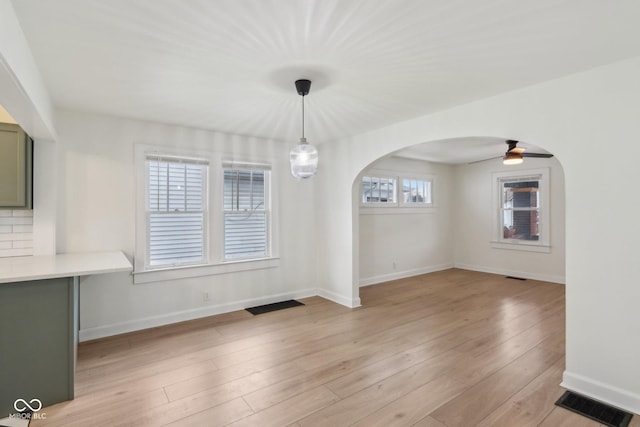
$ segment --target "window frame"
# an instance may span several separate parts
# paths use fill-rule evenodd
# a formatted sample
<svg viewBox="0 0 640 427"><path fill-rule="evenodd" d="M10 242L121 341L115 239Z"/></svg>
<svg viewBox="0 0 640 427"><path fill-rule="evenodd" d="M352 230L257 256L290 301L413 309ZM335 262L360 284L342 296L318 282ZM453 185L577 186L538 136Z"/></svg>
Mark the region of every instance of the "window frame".
<svg viewBox="0 0 640 427"><path fill-rule="evenodd" d="M492 248L499 249L507 249L547 253L551 252L550 237L550 195L549 168L534 169L497 172L492 174L493 190L492 204L493 216L493 237L491 241ZM504 236L503 213L504 209L503 200L503 186L505 182L538 181L539 203L538 210L538 240L531 240L511 239Z"/></svg>
<svg viewBox="0 0 640 427"><path fill-rule="evenodd" d="M359 187L360 188L359 195L361 206L368 207L398 207L398 176L386 172L372 171L370 173L363 174L360 178ZM389 185L388 181L393 179L393 200L384 202L378 201L364 201L364 182L365 178L371 179L375 178L380 181L387 180L387 186ZM388 187L387 189L387 196L388 194ZM379 194L378 198L380 198Z"/></svg>
<svg viewBox="0 0 640 427"><path fill-rule="evenodd" d="M277 165L269 159L242 155L242 162L231 160L239 157L235 154L213 151L184 149L176 147L143 144L134 144L135 194L135 238L133 284L140 284L246 271L278 267L280 263L278 249L278 195L272 188L279 176ZM184 265L162 268L149 268L147 261L146 204L146 157L159 156L209 160L209 166L207 186L208 215L207 252L207 263ZM270 167L269 191L271 208L269 220L270 233L269 256L264 258L254 258L224 261L223 220L223 165L261 165Z"/></svg>
<svg viewBox="0 0 640 427"><path fill-rule="evenodd" d="M425 208L432 207L434 204L433 199L434 201L433 187L434 189L434 179L433 175L422 175L414 174L410 175L408 174L406 175L400 175L398 181L398 185L402 187L402 192L399 188L398 193L402 197L399 197L399 206L413 209L418 208ZM404 180L423 182L429 184L429 202L404 202Z"/></svg>

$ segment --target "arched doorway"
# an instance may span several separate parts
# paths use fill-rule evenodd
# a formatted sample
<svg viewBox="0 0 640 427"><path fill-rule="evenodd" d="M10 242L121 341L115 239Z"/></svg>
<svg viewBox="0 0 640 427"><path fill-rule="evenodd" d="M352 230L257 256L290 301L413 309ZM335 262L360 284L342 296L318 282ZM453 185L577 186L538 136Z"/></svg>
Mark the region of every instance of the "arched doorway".
<svg viewBox="0 0 640 427"><path fill-rule="evenodd" d="M505 138L495 137L465 137L440 140L413 146L384 155L363 168L353 183L353 219L354 269L357 273L357 286L363 286L455 267L459 268L561 283L565 283L565 247L564 172L557 158L526 158L522 165L504 166L501 159ZM526 213L530 219L527 227L535 230L523 241L523 234L503 235L496 225L500 211L497 195L498 176L502 180L510 176L516 180L545 173L545 191L536 191L534 197L544 196L538 210ZM404 203L412 183L429 187L429 203ZM370 188L385 185L381 198L367 196L363 186ZM539 145L524 142L522 146L531 152L548 153ZM389 192L390 182L396 188L395 192ZM539 239L538 233L544 233L544 239Z"/></svg>

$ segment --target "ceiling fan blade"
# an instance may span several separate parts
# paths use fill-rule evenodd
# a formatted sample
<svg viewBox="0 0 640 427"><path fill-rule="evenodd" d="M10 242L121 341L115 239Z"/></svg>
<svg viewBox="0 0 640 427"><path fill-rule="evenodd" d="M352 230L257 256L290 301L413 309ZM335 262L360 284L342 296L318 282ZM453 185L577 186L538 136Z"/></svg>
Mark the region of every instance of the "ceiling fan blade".
<svg viewBox="0 0 640 427"><path fill-rule="evenodd" d="M507 152L521 154L525 152L527 148L515 147L512 149L507 151Z"/></svg>
<svg viewBox="0 0 640 427"><path fill-rule="evenodd" d="M549 158L553 157L553 154L541 153L528 153L524 152L526 153L522 153L523 158L524 157L543 158Z"/></svg>

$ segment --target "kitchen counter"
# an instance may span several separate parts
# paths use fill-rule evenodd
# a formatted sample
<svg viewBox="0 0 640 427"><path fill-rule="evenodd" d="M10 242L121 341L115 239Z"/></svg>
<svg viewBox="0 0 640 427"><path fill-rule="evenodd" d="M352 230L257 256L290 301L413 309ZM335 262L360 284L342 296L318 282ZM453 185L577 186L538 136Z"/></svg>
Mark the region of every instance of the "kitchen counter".
<svg viewBox="0 0 640 427"><path fill-rule="evenodd" d="M45 256L20 257L0 259L0 419L15 412L14 405L17 399L38 399L44 407L74 398L74 385L79 323L79 310L80 276L131 271L132 265L122 252L102 252L98 253L74 253Z"/></svg>
<svg viewBox="0 0 640 427"><path fill-rule="evenodd" d="M4 258L0 259L0 283L21 282L46 279L81 276L132 270L132 265L121 251L113 252L75 253L39 256Z"/></svg>

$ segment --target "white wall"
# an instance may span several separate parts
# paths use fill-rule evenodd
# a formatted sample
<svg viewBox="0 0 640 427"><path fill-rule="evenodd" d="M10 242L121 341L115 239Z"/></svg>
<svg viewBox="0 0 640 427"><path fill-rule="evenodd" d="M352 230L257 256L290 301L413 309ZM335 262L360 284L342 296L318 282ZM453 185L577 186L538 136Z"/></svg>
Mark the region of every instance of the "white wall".
<svg viewBox="0 0 640 427"><path fill-rule="evenodd" d="M497 159L478 163L458 165L455 169L455 226L453 231L455 235L455 267L561 283L565 283L565 186L562 168L557 159L535 159L525 158L524 164L514 166L503 166L501 159ZM496 172L509 172L524 171L532 168L549 168L550 222L550 253L542 253L494 248L490 242L496 240L494 233L494 215L497 208L492 201L494 181L491 175Z"/></svg>
<svg viewBox="0 0 640 427"><path fill-rule="evenodd" d="M34 246L33 251L35 255L49 255L55 253L55 231L56 213L55 202L56 156L54 118L54 111L47 91L16 16L10 0L0 0L0 102L11 116L34 140L34 177L33 242Z"/></svg>
<svg viewBox="0 0 640 427"><path fill-rule="evenodd" d="M365 174L372 170L379 170L393 172L399 174L407 173L432 175L434 180L433 193L434 206L430 208L377 208L359 207L359 285L368 285L443 269L453 267L453 230L451 225L453 184L453 167L449 165L392 157L387 157L376 162L366 169ZM357 181L355 186L356 192L359 188Z"/></svg>
<svg viewBox="0 0 640 427"><path fill-rule="evenodd" d="M318 149L320 158L318 172L314 179L314 192L317 209L315 226L318 246L317 253L319 295L349 307L359 307L361 302L359 297L358 238L353 236L353 229L358 227L358 199L352 188L355 184L355 177L350 174L351 170L339 166L354 161L349 145L335 144L322 144ZM344 209L345 206L354 206L353 209ZM317 203L325 203L321 208ZM369 163L378 158L372 158Z"/></svg>
<svg viewBox="0 0 640 427"><path fill-rule="evenodd" d="M640 157L640 78L640 58L635 58L425 116L331 143L322 150L331 154L322 175L317 177L319 214L322 221L320 292L329 291L338 298L354 301L358 299L357 278L352 267L359 262L358 246L359 230L351 184L368 164L396 150L420 143L457 137L486 136L527 141L553 152L564 169L566 187L566 257L567 333L565 386L635 412L640 412L640 341L634 338L640 336L640 264L637 259L640 224L637 220L638 198L633 196L640 174L637 162ZM351 255L351 262L344 261Z"/></svg>
<svg viewBox="0 0 640 427"><path fill-rule="evenodd" d="M79 252L123 250L131 260L135 244L135 185L134 144L139 143L196 150L216 151L230 153L239 160L257 156L273 161L273 188L279 194L280 236L280 267L145 284L134 284L128 273L98 275L83 278L81 282L80 322L82 339L87 339L273 302L279 299L315 295L317 286L316 280L313 181L298 182L288 172L288 146L282 143L139 121L62 111L59 115L59 202L58 252ZM210 302L203 302L203 292L209 292Z"/></svg>
<svg viewBox="0 0 640 427"><path fill-rule="evenodd" d="M0 74L0 93L2 97L0 102L7 111L34 139L54 139L55 132L53 107L48 93L35 62L10 0L0 0Z"/></svg>
<svg viewBox="0 0 640 427"><path fill-rule="evenodd" d="M361 175L376 170L404 173L433 174L436 180L434 187L435 205L433 209L416 210L409 208L365 208L358 205L359 219L359 285L367 285L454 267L561 283L565 283L565 245L564 174L557 159L528 159L521 166L504 166L500 159L489 161L455 166L393 157L386 157L369 165ZM491 242L497 240L493 235L494 207L492 197L494 181L493 173L544 167L550 170L550 242L551 246L550 253L545 253L493 248ZM357 184L353 191L360 191Z"/></svg>

